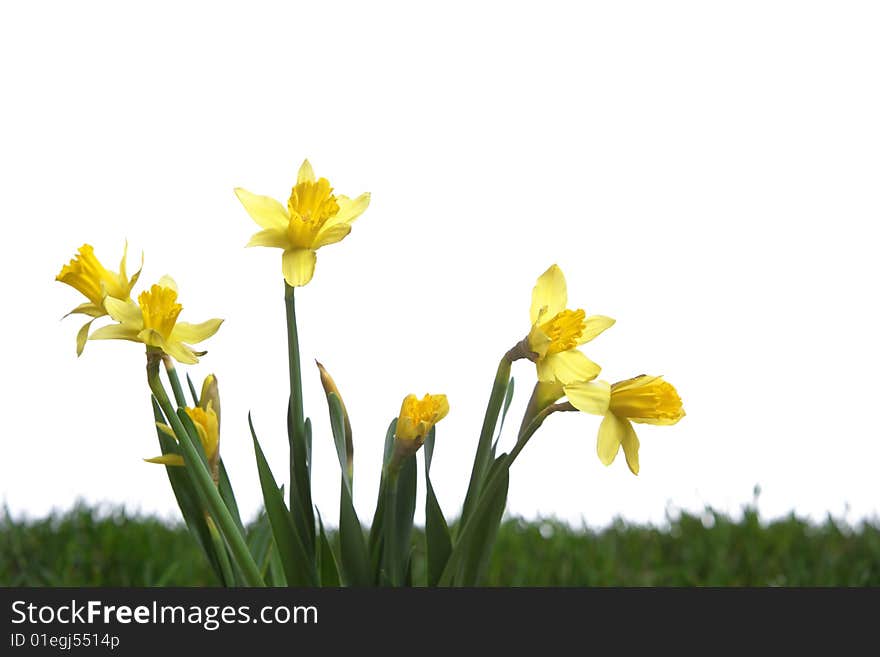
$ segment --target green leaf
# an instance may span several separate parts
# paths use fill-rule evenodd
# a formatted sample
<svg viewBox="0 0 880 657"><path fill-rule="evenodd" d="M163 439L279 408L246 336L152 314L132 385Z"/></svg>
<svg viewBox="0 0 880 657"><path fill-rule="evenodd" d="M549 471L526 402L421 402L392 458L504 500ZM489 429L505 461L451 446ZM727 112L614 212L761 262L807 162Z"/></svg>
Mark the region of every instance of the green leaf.
<svg viewBox="0 0 880 657"><path fill-rule="evenodd" d="M295 530L292 520L276 482L257 439L250 414L248 420L253 440L258 470L266 511L272 527L272 531L286 579L289 586L315 586L317 582L317 574L314 568L314 562L308 558L307 552Z"/></svg>
<svg viewBox="0 0 880 657"><path fill-rule="evenodd" d="M203 550L219 581L225 584L221 565L215 550L212 538L205 519L204 507L199 496L194 488L186 469L176 466L165 466L166 473L187 527ZM174 439L157 429L158 438L162 454L180 454L179 447ZM167 423L155 396L151 396L153 412L155 421L159 423Z"/></svg>
<svg viewBox="0 0 880 657"><path fill-rule="evenodd" d="M514 392L514 379L512 376L509 380L499 423L498 431L492 446L490 459L494 461L496 452L502 433L507 413L511 404Z"/></svg>
<svg viewBox="0 0 880 657"><path fill-rule="evenodd" d="M509 483L509 463L507 454L502 454L492 464L486 478L486 484L472 514L461 528L445 568L438 582L439 586L474 586L484 574L505 508Z"/></svg>
<svg viewBox="0 0 880 657"><path fill-rule="evenodd" d="M417 481L417 470L415 454L403 460L398 473L389 475L387 483L386 520L383 557L383 571L392 586L399 586L403 585L410 557Z"/></svg>
<svg viewBox="0 0 880 657"><path fill-rule="evenodd" d="M393 450L394 435L396 431L397 417L390 422L386 434L383 453L383 464L377 501L369 535L369 552L374 574L374 582L379 584L385 531L385 510L387 494L385 468L390 460Z"/></svg>
<svg viewBox="0 0 880 657"><path fill-rule="evenodd" d="M312 562L314 566L315 525L311 495L309 453L308 443L304 428L301 433L295 431L293 418L288 411L288 433L290 449L291 480L291 514L296 531L308 553L313 555ZM289 403L289 411L294 406Z"/></svg>
<svg viewBox="0 0 880 657"><path fill-rule="evenodd" d="M324 587L340 587L340 581L339 572L335 557L328 539L325 532L320 512L318 510L318 522L319 528L320 550L318 555L319 561L319 570L321 577L320 585Z"/></svg>
<svg viewBox="0 0 880 657"><path fill-rule="evenodd" d="M370 563L370 556L364 536L363 529L354 508L351 495L347 487L343 483L340 487L340 524L339 529L340 551L340 565L345 583L350 586L369 586L372 582Z"/></svg>
<svg viewBox="0 0 880 657"><path fill-rule="evenodd" d="M505 355L500 361L487 406L475 455L470 479L459 523L459 532L463 529L481 495L492 458L492 440L500 411L509 386L511 360Z"/></svg>
<svg viewBox="0 0 880 657"><path fill-rule="evenodd" d="M234 493L225 466L221 457L219 461L219 476L218 489L223 500L230 512L236 524L242 533L245 534L245 528L242 522Z"/></svg>
<svg viewBox="0 0 880 657"><path fill-rule="evenodd" d="M196 389L188 372L187 371L186 377L188 386L191 396L193 400L193 407L199 406L199 395L196 391Z"/></svg>
<svg viewBox="0 0 880 657"><path fill-rule="evenodd" d="M436 586L446 565L452 550L452 544L449 528L434 491L430 478L430 470L435 440L435 430L433 426L424 443L425 456L426 503L425 512L426 516L425 523L426 554L427 568L427 586Z"/></svg>
<svg viewBox="0 0 880 657"><path fill-rule="evenodd" d="M352 484L351 471L349 468L348 455L348 451L345 428L344 413L340 399L336 394L331 392L327 396L328 405L330 414L330 420L332 433L342 475L343 484L347 487L350 493L352 492Z"/></svg>

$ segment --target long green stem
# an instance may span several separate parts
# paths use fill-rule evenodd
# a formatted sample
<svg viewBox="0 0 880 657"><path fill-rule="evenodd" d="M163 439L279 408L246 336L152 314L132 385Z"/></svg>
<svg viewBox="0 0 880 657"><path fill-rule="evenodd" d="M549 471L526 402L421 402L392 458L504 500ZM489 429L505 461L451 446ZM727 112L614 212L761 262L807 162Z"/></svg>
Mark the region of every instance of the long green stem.
<svg viewBox="0 0 880 657"><path fill-rule="evenodd" d="M187 405L183 390L172 358L166 354L162 354L163 363L178 407L186 407Z"/></svg>
<svg viewBox="0 0 880 657"><path fill-rule="evenodd" d="M174 409L160 380L158 363L160 355L148 349L147 356L148 360L147 371L149 386L171 426L183 451L186 467L189 468L214 520L226 540L233 555L243 572L249 586L265 586L259 570L244 540L222 499L205 464L200 456L183 424Z"/></svg>
<svg viewBox="0 0 880 657"><path fill-rule="evenodd" d="M295 288L285 284L285 301L288 332L289 367L291 398L291 413L295 428L301 434L304 418L302 396L301 369L295 306Z"/></svg>
<svg viewBox="0 0 880 657"><path fill-rule="evenodd" d="M311 443L308 421L304 420L300 356L295 306L295 288L285 284L285 300L288 340L290 390L289 413L288 421L290 456L290 512L298 533L311 559L316 559L316 550L315 521L311 495L310 471Z"/></svg>

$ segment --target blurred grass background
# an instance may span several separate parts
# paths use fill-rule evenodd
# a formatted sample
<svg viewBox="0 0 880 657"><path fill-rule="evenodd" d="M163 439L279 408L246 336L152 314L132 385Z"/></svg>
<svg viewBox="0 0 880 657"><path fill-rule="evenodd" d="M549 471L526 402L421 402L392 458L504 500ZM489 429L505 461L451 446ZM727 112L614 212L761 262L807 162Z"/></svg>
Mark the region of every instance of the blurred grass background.
<svg viewBox="0 0 880 657"><path fill-rule="evenodd" d="M670 518L664 527L632 525L619 521L601 531L574 528L553 520L527 521L507 518L499 532L487 584L497 586L880 586L880 525L870 522L853 528L830 517L823 524L813 524L793 516L767 523L761 522L754 507L747 507L738 519L708 509L701 514L682 513ZM35 520L13 519L6 510L0 518L0 586L210 586L217 585L197 546L182 525L172 525L154 518L128 514L120 509L98 509L79 504L70 511ZM422 582L424 569L423 538L417 537L414 558L414 578Z"/></svg>

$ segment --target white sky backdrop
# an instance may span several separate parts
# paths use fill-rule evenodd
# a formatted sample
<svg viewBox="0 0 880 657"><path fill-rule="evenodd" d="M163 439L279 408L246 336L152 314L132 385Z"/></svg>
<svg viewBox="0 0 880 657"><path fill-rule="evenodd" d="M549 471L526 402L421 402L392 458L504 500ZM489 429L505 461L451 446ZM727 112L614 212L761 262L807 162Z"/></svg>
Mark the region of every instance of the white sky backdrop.
<svg viewBox="0 0 880 657"><path fill-rule="evenodd" d="M345 241L320 251L314 281L298 295L307 413L314 420L314 498L326 518L337 517L338 472L323 395L310 359L320 357L340 385L354 424L356 503L364 521L373 511L384 430L406 393L446 392L453 410L439 427L433 479L447 517L459 510L497 359L527 332L530 291L537 276L556 261L568 278L570 305L617 318L618 324L584 349L611 382L643 372L664 374L680 390L688 415L677 427L640 427L642 474L632 477L621 457L608 469L594 455L598 417L564 413L551 418L514 467L508 510L601 525L615 517L661 523L668 506L737 512L759 483L765 518L793 511L819 519L829 512L853 521L878 514L878 259L876 254L880 163L880 11L875 3L836 2L396 3L152 3L139 9L119 3L5 3L0 11L0 183L3 189L3 426L0 495L14 513L40 515L83 498L178 517L164 471L139 459L157 454L141 347L128 342L91 342L80 360L73 353L79 318L58 321L81 297L52 278L84 241L115 268L127 237L133 262L145 251L144 285L169 272L179 281L184 321L227 318L192 377L218 373L223 403L222 451L241 504L251 514L262 503L245 415L250 411L278 479L286 480L286 347L279 250L242 248L256 227L231 192L237 186L285 200L304 157L344 195L372 191L372 204ZM520 361L509 429L515 429L534 379L534 366Z"/></svg>

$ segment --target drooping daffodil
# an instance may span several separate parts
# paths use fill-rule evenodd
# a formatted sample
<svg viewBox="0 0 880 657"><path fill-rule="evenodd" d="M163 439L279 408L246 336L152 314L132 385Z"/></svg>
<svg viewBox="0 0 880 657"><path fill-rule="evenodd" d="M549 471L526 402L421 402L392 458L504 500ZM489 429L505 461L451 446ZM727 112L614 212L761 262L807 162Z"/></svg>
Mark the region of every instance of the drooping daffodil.
<svg viewBox="0 0 880 657"><path fill-rule="evenodd" d="M640 471L639 452L640 443L632 423L663 425L675 425L685 414L681 398L674 386L659 376L640 375L611 385L603 381L582 381L565 385L539 383L533 395L537 412L543 410L564 396L569 403L554 406L551 410L577 410L592 414L604 416L599 428L597 442L597 453L601 462L606 465L611 465L622 446L629 469L636 475Z"/></svg>
<svg viewBox="0 0 880 657"><path fill-rule="evenodd" d="M143 256L141 262L141 268L129 278L126 271L127 245L126 241L118 272L113 272L106 269L94 254L94 248L89 244L83 244L68 264L64 265L55 280L69 285L84 295L89 300L71 310L66 316L72 314L83 314L92 318L83 325L77 334L76 341L77 356L81 355L88 337L88 332L93 321L108 314L104 301L109 297L121 300L128 299L140 275L143 264Z"/></svg>
<svg viewBox="0 0 880 657"><path fill-rule="evenodd" d="M197 324L176 321L182 310L181 304L177 303L177 286L172 278L165 276L148 290L139 294L137 303L130 299L122 300L108 297L105 302L108 314L119 323L99 328L88 339L119 339L139 342L164 353L185 364L195 364L206 351L195 351L190 345L204 340L215 334L222 323L223 319L213 319Z"/></svg>
<svg viewBox="0 0 880 657"><path fill-rule="evenodd" d="M310 163L305 159L299 170L296 183L293 187L286 208L272 197L256 195L242 188L236 188L235 193L251 217L262 229L252 236L247 246L263 246L283 249L282 270L286 283L292 287L304 286L312 279L316 261L316 252L319 248L341 241L350 233L352 222L366 210L370 201L370 193L364 193L354 199L334 193L327 178L316 178Z"/></svg>

